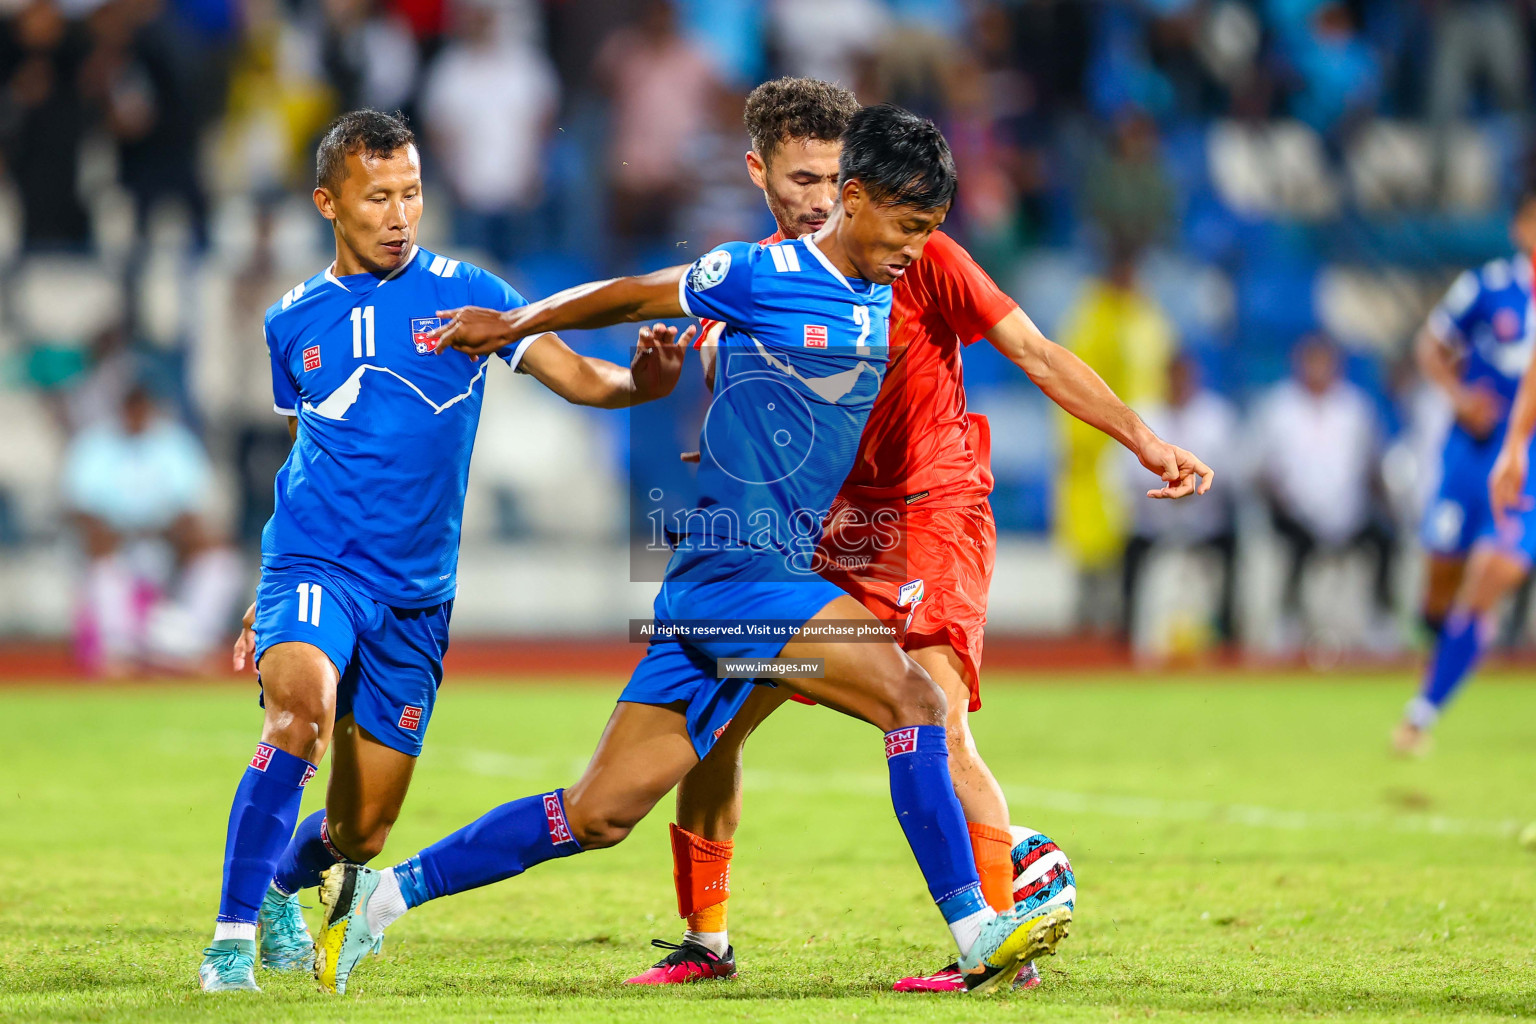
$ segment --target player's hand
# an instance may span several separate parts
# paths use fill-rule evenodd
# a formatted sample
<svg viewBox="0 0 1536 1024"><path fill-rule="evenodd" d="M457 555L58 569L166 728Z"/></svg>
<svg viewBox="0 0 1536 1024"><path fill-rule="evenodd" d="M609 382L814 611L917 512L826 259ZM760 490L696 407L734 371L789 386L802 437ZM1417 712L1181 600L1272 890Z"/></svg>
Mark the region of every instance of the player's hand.
<svg viewBox="0 0 1536 1024"><path fill-rule="evenodd" d="M447 321L430 334L436 337L435 352L439 354L452 348L475 357L492 354L517 341L524 335L518 331L517 310L498 311L481 307L467 306L450 310L439 310L437 316Z"/></svg>
<svg viewBox="0 0 1536 1024"><path fill-rule="evenodd" d="M634 405L663 397L672 391L679 378L686 352L696 332L696 327L690 325L680 337L677 328L659 322L649 327L641 327L638 333L637 348L630 368L634 383Z"/></svg>
<svg viewBox="0 0 1536 1024"><path fill-rule="evenodd" d="M1531 496L1524 493L1529 471L1527 450L1520 446L1506 445L1502 446L1489 478L1490 505L1497 528L1503 530L1509 514L1529 511L1536 506Z"/></svg>
<svg viewBox="0 0 1536 1024"><path fill-rule="evenodd" d="M1502 421L1506 408L1506 403L1497 393L1483 386L1473 385L1461 390L1453 399L1454 414L1458 423L1475 438L1480 440L1489 437Z"/></svg>
<svg viewBox="0 0 1536 1024"><path fill-rule="evenodd" d="M256 643L253 628L256 606L254 601L246 611L243 617L242 628L233 646L232 664L234 672L241 672L252 658ZM256 669L252 661L252 671Z"/></svg>
<svg viewBox="0 0 1536 1024"><path fill-rule="evenodd" d="M1143 446L1137 455L1143 466L1160 477L1165 482L1163 487L1146 491L1146 496L1155 499L1177 499L1192 494L1206 494L1214 482L1214 472L1200 460L1188 451L1160 440L1155 440Z"/></svg>

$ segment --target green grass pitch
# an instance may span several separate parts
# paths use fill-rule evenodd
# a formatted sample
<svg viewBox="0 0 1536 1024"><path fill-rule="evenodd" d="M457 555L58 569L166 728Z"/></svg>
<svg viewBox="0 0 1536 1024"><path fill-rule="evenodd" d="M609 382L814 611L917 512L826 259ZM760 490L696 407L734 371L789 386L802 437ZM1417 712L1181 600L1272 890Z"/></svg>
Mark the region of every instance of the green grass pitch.
<svg viewBox="0 0 1536 1024"><path fill-rule="evenodd" d="M888 805L879 736L824 709L786 706L749 747L745 819L739 836L730 919L743 973L738 980L671 990L630 990L618 982L656 959L649 938L677 938L663 806L620 848L548 864L520 878L421 908L390 930L384 957L361 967L348 997L326 998L303 976L262 974L263 993L202 996L193 976L215 912L227 805L260 723L248 685L0 690L7 731L0 771L0 1020L243 1021L967 1021L1503 1019L1536 1015L1536 859L1514 837L1536 814L1536 689L1514 674L1479 680L1444 724L1433 756L1410 764L1387 757L1387 733L1411 685L1406 677L1102 677L1023 683L993 675L975 732L1011 797L1013 820L1050 833L1072 857L1080 889L1073 935L1044 967L1042 989L990 1000L896 995L885 990L900 974L940 966L952 953ZM444 690L410 800L381 863L393 863L498 802L573 781L601 728L619 681L496 686L456 680Z"/></svg>

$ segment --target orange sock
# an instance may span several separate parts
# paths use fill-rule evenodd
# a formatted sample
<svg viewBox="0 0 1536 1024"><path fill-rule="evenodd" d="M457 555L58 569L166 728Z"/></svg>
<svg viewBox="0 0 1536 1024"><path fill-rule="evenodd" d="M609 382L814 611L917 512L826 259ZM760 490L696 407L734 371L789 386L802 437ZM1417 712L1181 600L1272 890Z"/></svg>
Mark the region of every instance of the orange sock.
<svg viewBox="0 0 1536 1024"><path fill-rule="evenodd" d="M1012 838L1008 830L969 821L967 825L983 895L988 905L1000 913L1013 907Z"/></svg>
<svg viewBox="0 0 1536 1024"><path fill-rule="evenodd" d="M722 932L726 930L726 905L729 895L729 867L734 845L732 841L712 842L672 824L670 828L674 865L674 877L680 917L686 918L689 930L697 932Z"/></svg>

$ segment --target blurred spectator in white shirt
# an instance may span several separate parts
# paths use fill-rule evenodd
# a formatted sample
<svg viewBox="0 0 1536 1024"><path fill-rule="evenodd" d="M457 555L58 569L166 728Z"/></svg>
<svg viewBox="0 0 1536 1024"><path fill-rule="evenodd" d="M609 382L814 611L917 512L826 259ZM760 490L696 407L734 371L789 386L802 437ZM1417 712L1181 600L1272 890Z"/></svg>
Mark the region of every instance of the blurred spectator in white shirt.
<svg viewBox="0 0 1536 1024"><path fill-rule="evenodd" d="M186 427L160 413L146 388L134 386L124 399L119 416L84 429L70 444L64 455L63 493L88 559L76 647L87 669L116 674L144 661L162 667L192 667L221 645L244 577L238 555L220 540L202 513L212 481L212 470L202 446ZM156 540L174 556L176 573L157 572ZM173 590L162 586L156 576L179 583Z"/></svg>
<svg viewBox="0 0 1536 1024"><path fill-rule="evenodd" d="M668 0L647 0L635 24L615 32L602 46L595 61L596 74L612 103L608 172L613 188L612 209L615 232L623 239L659 240L672 230L675 211L688 196L694 177L695 143L715 119L724 91L707 56L679 32L674 7Z"/></svg>
<svg viewBox="0 0 1536 1024"><path fill-rule="evenodd" d="M1300 621L1301 587L1306 570L1316 556L1363 549L1374 561L1373 595L1376 614L1383 621L1391 616L1393 539L1389 526L1378 513L1379 459L1382 445L1377 412L1366 392L1342 378L1339 352L1331 339L1315 334L1301 339L1293 353L1294 377L1273 387L1258 412L1256 446L1257 466L1275 530L1288 549L1289 563L1282 608L1291 625Z"/></svg>
<svg viewBox="0 0 1536 1024"><path fill-rule="evenodd" d="M559 101L559 82L543 50L496 7L481 0L464 0L455 10L455 38L436 60L424 87L420 106L426 135L455 199L454 242L508 262L517 254L542 248L545 236L537 214L543 198L544 151Z"/></svg>
<svg viewBox="0 0 1536 1024"><path fill-rule="evenodd" d="M835 82L854 89L861 79L861 64L875 52L891 22L889 10L877 0L775 0L771 9L771 32L783 71L788 74Z"/></svg>
<svg viewBox="0 0 1536 1024"><path fill-rule="evenodd" d="M1210 452L1222 476L1222 485L1197 502L1147 500L1143 493L1160 483L1127 451L1123 463L1135 521L1123 558L1125 632L1129 638L1147 558L1161 547L1179 547L1211 551L1219 557L1222 580L1216 615L1216 633L1223 645L1232 642L1234 632L1236 536L1236 499L1248 475L1242 446L1236 442L1240 435L1238 413L1231 403L1203 386L1197 362L1183 353L1169 363L1167 401L1138 410L1145 423L1159 436L1195 452Z"/></svg>

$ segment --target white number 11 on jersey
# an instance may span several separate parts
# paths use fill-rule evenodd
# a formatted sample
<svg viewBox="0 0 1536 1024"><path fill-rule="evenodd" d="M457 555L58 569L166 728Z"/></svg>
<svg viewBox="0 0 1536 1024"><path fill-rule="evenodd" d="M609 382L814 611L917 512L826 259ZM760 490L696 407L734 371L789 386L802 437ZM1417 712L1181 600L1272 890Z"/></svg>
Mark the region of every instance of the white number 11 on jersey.
<svg viewBox="0 0 1536 1024"><path fill-rule="evenodd" d="M364 358L366 348L366 357L375 357L374 306L370 305L363 307L354 307L351 311L351 320L353 331L353 358Z"/></svg>

